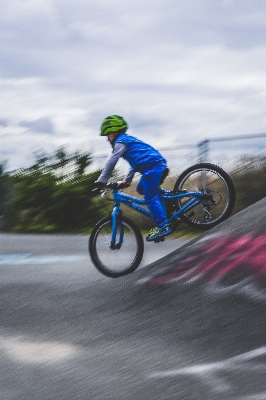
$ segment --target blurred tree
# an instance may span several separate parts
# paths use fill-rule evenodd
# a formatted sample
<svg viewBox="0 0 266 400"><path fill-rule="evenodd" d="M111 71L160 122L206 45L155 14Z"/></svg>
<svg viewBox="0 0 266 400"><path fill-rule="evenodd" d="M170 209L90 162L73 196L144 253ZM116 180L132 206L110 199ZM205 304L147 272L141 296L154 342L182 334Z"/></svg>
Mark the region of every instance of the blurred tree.
<svg viewBox="0 0 266 400"><path fill-rule="evenodd" d="M4 214L5 203L6 199L6 177L4 172L5 170L6 163L5 161L1 161L0 164L0 216Z"/></svg>
<svg viewBox="0 0 266 400"><path fill-rule="evenodd" d="M86 153L88 154L80 154L82 155L76 154L76 157L75 162L77 169L76 171L78 176L79 176L83 175L86 169L91 163L91 158L90 154Z"/></svg>
<svg viewBox="0 0 266 400"><path fill-rule="evenodd" d="M1 229L5 228L8 224L7 213L7 207L11 199L12 186L11 183L9 174L6 171L7 161L1 161L0 164L0 229Z"/></svg>
<svg viewBox="0 0 266 400"><path fill-rule="evenodd" d="M35 159L33 164L28 168L20 170L11 177L15 187L14 191L13 200L9 206L8 211L18 229L25 230L43 230L47 229L58 231L78 230L90 227L98 220L101 214L101 206L95 202L92 195L93 183L99 175L98 171L91 173L86 173L86 168L92 163L92 157L90 152L82 152L68 153L65 148L61 148L51 155L40 153L34 155Z"/></svg>

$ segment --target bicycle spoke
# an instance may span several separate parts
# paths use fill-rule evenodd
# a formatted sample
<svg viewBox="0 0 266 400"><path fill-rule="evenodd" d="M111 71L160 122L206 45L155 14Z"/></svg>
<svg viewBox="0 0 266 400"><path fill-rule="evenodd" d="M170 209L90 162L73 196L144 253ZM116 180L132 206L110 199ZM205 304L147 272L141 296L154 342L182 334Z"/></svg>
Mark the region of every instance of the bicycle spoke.
<svg viewBox="0 0 266 400"><path fill-rule="evenodd" d="M213 221L220 216L227 207L228 203L228 190L227 186L221 177L218 177L214 172L210 171L195 171L194 173L187 177L182 186L188 190L186 191L197 190L203 193L207 191L210 193L214 193L213 198L217 205L208 204L208 211L210 215L209 221ZM209 216L206 212L204 208L205 204L201 203L193 209L194 215L194 219L196 219L200 222L206 222ZM185 206L185 201L182 201L180 205ZM214 199L219 199L219 202ZM215 191L212 190L215 189Z"/></svg>
<svg viewBox="0 0 266 400"><path fill-rule="evenodd" d="M199 204L193 208L193 218L188 215L184 212L183 216L185 217L187 223L198 228L203 229L213 226L230 214L234 205L235 194L233 184L230 178L220 167L209 164L198 164L185 171L179 178L175 186L175 189L184 190L185 188L187 192L201 192L204 196ZM178 208L183 208L189 200L193 198L193 196L178 199L177 204Z"/></svg>

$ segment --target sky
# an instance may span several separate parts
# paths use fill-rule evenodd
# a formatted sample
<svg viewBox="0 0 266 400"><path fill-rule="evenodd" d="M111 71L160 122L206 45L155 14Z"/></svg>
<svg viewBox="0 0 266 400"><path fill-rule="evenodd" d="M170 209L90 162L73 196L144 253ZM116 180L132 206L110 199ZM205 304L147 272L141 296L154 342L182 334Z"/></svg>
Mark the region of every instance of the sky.
<svg viewBox="0 0 266 400"><path fill-rule="evenodd" d="M198 143L204 139L266 132L266 0L73 0L0 0L0 161L7 160L9 170L29 165L32 161L32 154L39 151L50 152L62 145L70 149L91 150L95 156L110 153L110 147L105 138L99 137L99 128L106 115L117 114L123 116L129 124L129 133L159 148Z"/></svg>

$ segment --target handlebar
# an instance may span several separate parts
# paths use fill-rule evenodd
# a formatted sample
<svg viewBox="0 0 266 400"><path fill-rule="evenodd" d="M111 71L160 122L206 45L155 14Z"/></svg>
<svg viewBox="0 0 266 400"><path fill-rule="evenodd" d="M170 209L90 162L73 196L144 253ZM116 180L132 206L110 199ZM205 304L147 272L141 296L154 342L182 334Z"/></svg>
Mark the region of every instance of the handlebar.
<svg viewBox="0 0 266 400"><path fill-rule="evenodd" d="M100 187L97 187L91 191L95 192L99 192L99 193L101 192L107 188L113 190L118 190L120 188L124 188L124 186L120 184L123 183L119 181L117 182L109 182L104 185Z"/></svg>
<svg viewBox="0 0 266 400"><path fill-rule="evenodd" d="M119 182L108 182L106 185L107 188L112 189L117 189L122 188L121 182L117 181Z"/></svg>

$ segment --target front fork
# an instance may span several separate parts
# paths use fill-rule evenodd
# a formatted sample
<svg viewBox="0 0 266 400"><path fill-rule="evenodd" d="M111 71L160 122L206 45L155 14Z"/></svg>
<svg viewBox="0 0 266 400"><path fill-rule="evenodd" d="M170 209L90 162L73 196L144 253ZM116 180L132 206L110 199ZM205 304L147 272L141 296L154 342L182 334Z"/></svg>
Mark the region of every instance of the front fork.
<svg viewBox="0 0 266 400"><path fill-rule="evenodd" d="M115 206L111 214L111 220L112 232L110 245L110 249L113 250L120 249L122 245L123 241L124 233L124 226L121 222L119 225L119 219L120 221L123 215L123 212L120 207L116 206ZM117 242L117 231L119 228L119 237Z"/></svg>

